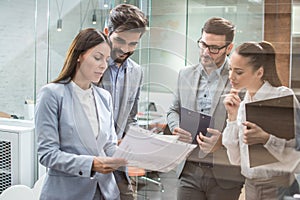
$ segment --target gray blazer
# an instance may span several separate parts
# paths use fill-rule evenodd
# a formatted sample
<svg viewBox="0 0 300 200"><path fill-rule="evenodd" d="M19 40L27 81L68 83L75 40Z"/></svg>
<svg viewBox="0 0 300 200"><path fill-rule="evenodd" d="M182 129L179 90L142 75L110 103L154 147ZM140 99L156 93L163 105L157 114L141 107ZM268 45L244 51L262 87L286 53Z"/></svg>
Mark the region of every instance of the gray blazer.
<svg viewBox="0 0 300 200"><path fill-rule="evenodd" d="M124 132L128 131L128 125L137 125L137 121L136 116L138 109L138 103L140 92L140 88L142 83L143 77L143 73L142 69L139 65L129 58L127 60L127 67L125 75L125 83L123 97L121 101L121 107L120 105L119 115L116 124L117 124L116 131L119 140L124 136ZM109 70L106 70L100 82L99 87L103 88L108 91L112 94L113 93L111 83Z"/></svg>
<svg viewBox="0 0 300 200"><path fill-rule="evenodd" d="M199 64L194 66L186 67L180 70L177 83L177 89L174 96L173 102L167 114L167 120L169 128L173 133L174 128L179 127L180 117L180 108L183 107L196 111L196 106L197 92L199 87L200 77L200 68ZM227 155L225 147L223 147L219 150L213 153L213 160L214 166L212 169L214 175L218 182L221 187L228 188L235 187L236 184L227 181L233 180L242 181L243 179L240 173L240 167L232 166L229 161ZM224 68L221 72L221 76L217 88L217 90L214 96L210 113L214 118L214 128L222 132L226 124L226 120L227 116L225 107L223 104L223 98L220 96L229 92L231 88L228 78L228 62L226 61ZM177 175L179 178L181 174L185 163L184 162L178 166ZM191 156L198 155L199 149L198 147L197 149L193 151ZM207 157L199 160L197 162L207 160Z"/></svg>
<svg viewBox="0 0 300 200"><path fill-rule="evenodd" d="M108 174L94 173L91 170L92 164L94 156L100 156L104 157L112 155L117 147L117 138L114 129L113 121L111 96L108 92L98 87L92 86L94 93L99 120L100 128L97 140L92 132L92 128L82 107L77 97L73 92L73 88L71 84L49 83L40 90L37 100L35 115L35 123L38 147L38 154L40 163L49 169L42 190L40 199L54 200L57 199L71 200L78 199L92 200L98 184L104 199L119 199L119 191L112 172Z"/></svg>

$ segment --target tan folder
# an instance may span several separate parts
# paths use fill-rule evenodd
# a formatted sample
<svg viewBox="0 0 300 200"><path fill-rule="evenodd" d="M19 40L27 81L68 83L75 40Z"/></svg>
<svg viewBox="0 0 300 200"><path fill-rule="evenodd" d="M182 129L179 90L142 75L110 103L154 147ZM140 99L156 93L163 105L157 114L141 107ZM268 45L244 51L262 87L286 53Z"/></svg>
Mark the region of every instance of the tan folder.
<svg viewBox="0 0 300 200"><path fill-rule="evenodd" d="M265 131L277 137L282 138L289 140L295 137L294 109L294 99L293 95L286 96L275 98L259 101L248 103L246 103L246 120L253 123L257 124L259 126ZM261 144L256 144L254 145L249 145L249 155L250 167L254 167L271 163L278 162L278 160Z"/></svg>

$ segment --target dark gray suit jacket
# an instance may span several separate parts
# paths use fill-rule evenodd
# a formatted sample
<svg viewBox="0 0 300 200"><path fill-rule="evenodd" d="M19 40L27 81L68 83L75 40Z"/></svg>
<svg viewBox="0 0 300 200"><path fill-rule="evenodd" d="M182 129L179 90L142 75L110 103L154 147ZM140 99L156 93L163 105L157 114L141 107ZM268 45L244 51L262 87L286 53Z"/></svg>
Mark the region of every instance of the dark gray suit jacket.
<svg viewBox="0 0 300 200"><path fill-rule="evenodd" d="M180 115L180 108L183 107L196 111L196 106L197 92L199 87L200 75L200 70L201 66L197 65L194 66L186 67L180 70L177 83L177 89L174 96L173 103L170 108L167 114L167 120L169 128L173 133L174 127L179 127ZM217 180L218 183L221 187L228 188L234 187L238 184L233 182L230 180L239 181L243 181L240 171L241 171L240 167L235 166L231 165L228 159L225 147L223 147L212 154L214 166L212 169L214 176ZM221 72L221 76L217 88L217 90L214 96L210 113L214 118L214 128L222 132L226 124L227 113L224 105L223 104L223 99L225 99L220 96L229 92L231 88L228 78L228 62L226 62L224 68ZM185 166L185 161L179 165L177 173L178 177L180 177L184 166ZM194 155L198 155L199 149L198 146L192 153L191 157L197 157ZM211 159L207 159L208 156L198 160L196 161L211 162Z"/></svg>

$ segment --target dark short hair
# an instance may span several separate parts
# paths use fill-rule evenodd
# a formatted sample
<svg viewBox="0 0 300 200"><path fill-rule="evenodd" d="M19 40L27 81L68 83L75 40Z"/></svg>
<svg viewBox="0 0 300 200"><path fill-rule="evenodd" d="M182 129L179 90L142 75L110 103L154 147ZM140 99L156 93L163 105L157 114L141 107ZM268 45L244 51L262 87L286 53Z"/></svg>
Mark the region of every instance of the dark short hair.
<svg viewBox="0 0 300 200"><path fill-rule="evenodd" d="M204 25L201 32L203 35L203 31L207 33L218 35L225 35L226 37L226 44L229 44L233 42L233 40L235 33L235 25L230 22L229 20L219 17L214 17L209 19L208 20Z"/></svg>
<svg viewBox="0 0 300 200"><path fill-rule="evenodd" d="M96 29L92 28L86 28L88 29L81 30L74 39L71 44L68 50L64 63L63 67L59 75L53 82L56 83L61 82L59 81L66 80L71 81L71 79L75 76L77 64L77 60L81 54L85 53L87 51L97 45L104 42L108 42L107 38L104 33L101 32Z"/></svg>
<svg viewBox="0 0 300 200"><path fill-rule="evenodd" d="M143 12L137 7L133 5L127 4L120 4L111 10L108 20L108 28L109 34L116 32L132 31L141 33L141 35L145 32L148 25L148 20Z"/></svg>

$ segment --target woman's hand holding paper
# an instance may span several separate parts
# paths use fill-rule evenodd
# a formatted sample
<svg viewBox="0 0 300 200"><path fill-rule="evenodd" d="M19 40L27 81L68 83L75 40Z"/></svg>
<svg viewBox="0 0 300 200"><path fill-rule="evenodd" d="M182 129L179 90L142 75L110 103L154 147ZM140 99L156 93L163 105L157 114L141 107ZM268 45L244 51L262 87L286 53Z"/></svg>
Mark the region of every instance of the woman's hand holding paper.
<svg viewBox="0 0 300 200"><path fill-rule="evenodd" d="M127 162L125 159L121 158L103 157L95 157L93 161L92 171L94 171L105 174L110 173L114 171L119 168L119 167L124 166L128 163Z"/></svg>

